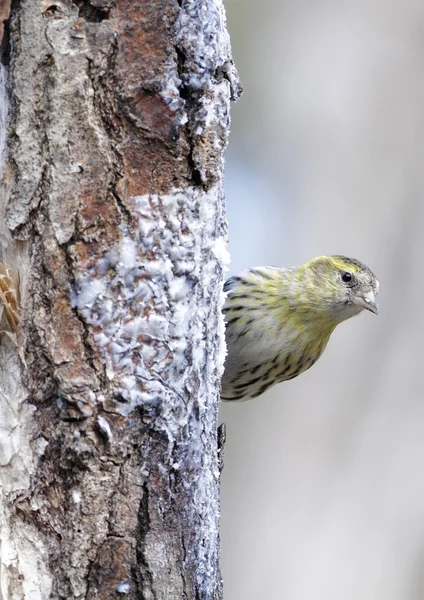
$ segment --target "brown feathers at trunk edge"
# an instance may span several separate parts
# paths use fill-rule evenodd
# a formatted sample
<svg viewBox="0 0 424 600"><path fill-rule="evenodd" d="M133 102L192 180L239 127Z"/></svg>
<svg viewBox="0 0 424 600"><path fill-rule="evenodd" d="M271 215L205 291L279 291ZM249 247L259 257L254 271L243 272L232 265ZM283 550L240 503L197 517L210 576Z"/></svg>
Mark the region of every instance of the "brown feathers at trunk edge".
<svg viewBox="0 0 424 600"><path fill-rule="evenodd" d="M19 310L19 278L18 271L11 269L6 263L0 263L0 337L4 332L17 333L20 321Z"/></svg>

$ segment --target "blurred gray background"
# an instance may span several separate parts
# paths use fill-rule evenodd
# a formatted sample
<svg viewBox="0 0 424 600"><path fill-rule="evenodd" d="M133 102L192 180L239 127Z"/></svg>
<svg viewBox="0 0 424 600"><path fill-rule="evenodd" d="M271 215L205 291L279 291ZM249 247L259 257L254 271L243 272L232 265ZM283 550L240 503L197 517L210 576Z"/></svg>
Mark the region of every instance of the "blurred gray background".
<svg viewBox="0 0 424 600"><path fill-rule="evenodd" d="M276 387L255 401L221 406L221 419L227 423L228 434L222 490L222 533L225 600L424 600L424 453L423 344L424 172L424 3L420 0L373 0L350 2L335 0L225 0L234 56L246 92L233 111L233 124L226 169L226 181L232 274L250 265L297 265L317 255L334 253L354 256L369 265L380 279L380 315L364 314L339 326L318 364L299 378Z"/></svg>

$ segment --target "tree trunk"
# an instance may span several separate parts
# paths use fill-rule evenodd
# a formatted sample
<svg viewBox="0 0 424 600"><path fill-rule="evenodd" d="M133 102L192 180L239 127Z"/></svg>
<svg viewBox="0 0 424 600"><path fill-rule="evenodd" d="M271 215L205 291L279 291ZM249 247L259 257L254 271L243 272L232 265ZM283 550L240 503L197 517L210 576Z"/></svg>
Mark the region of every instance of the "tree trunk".
<svg viewBox="0 0 424 600"><path fill-rule="evenodd" d="M61 0L54 2L23 0L14 4L5 31L3 59L8 71L9 121L1 190L2 240L7 261L20 272L21 324L17 333L1 337L0 356L1 599L5 600L88 599L220 599L222 595L219 561L219 473L217 455L217 400L224 353L221 286L226 258L222 155L228 140L229 101L241 92L232 62L222 0Z"/></svg>

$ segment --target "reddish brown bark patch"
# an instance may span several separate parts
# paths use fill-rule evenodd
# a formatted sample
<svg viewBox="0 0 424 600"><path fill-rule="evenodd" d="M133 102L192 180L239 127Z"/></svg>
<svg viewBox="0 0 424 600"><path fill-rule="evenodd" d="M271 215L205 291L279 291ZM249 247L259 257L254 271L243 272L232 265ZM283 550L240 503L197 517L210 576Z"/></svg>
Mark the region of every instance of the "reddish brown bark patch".
<svg viewBox="0 0 424 600"><path fill-rule="evenodd" d="M117 19L116 86L116 95L113 103L114 113L110 118L120 138L119 151L123 164L123 177L117 185L117 191L123 199L135 195L147 193L165 193L174 187L178 187L192 177L189 162L190 147L186 128L181 126L181 111L178 107L184 107L184 102L179 96L175 97L175 105L170 106L162 95L164 82L168 81L170 68L175 74L178 61L174 29L180 8L175 0L146 0L142 2L133 2L129 0L118 0L116 10Z"/></svg>

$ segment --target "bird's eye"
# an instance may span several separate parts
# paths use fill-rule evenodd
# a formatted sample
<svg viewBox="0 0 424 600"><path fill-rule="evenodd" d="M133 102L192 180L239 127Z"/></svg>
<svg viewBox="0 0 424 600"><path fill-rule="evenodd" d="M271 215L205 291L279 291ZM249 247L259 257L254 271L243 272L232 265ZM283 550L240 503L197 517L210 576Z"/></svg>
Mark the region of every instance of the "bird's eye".
<svg viewBox="0 0 424 600"><path fill-rule="evenodd" d="M352 281L352 277L351 273L347 272L343 272L341 275L341 278L343 282L348 283Z"/></svg>

